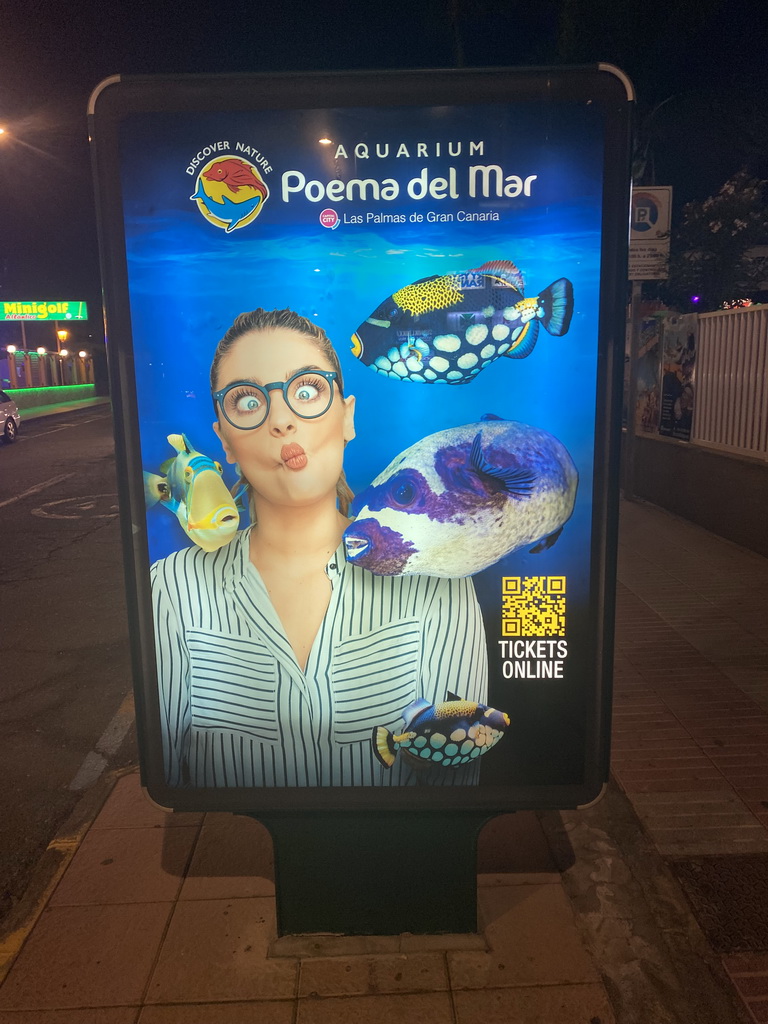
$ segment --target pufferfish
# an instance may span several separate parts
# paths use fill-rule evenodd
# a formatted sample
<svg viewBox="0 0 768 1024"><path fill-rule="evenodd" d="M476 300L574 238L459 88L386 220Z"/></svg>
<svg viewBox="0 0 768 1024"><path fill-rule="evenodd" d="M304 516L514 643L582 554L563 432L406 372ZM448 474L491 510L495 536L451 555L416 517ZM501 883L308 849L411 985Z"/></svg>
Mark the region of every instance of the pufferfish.
<svg viewBox="0 0 768 1024"><path fill-rule="evenodd" d="M428 764L455 768L475 760L497 744L510 724L509 716L484 704L465 700L449 692L445 702L431 704L424 698L417 698L403 711L404 731L396 735L383 726L374 727L372 733L373 753L384 767L389 769L394 763L399 749Z"/></svg>
<svg viewBox="0 0 768 1024"><path fill-rule="evenodd" d="M524 298L523 275L511 261L497 260L464 272L426 278L405 286L386 298L352 334L352 353L374 371L394 379L440 384L466 384L499 357L520 359L529 356L535 345L540 324L552 336L561 336L568 332L573 312L573 286L567 278L559 278L535 297Z"/></svg>

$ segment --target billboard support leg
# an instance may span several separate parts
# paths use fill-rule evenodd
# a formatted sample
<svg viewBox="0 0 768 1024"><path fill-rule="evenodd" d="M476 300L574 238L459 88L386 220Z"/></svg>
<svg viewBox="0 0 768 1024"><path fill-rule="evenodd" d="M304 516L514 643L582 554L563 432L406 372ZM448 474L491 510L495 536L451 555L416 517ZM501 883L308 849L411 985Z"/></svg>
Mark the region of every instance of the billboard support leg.
<svg viewBox="0 0 768 1024"><path fill-rule="evenodd" d="M491 815L487 811L446 813L389 813L335 812L303 814L258 815L258 820L269 830L274 842L278 935L325 933L359 935L467 933L477 931L476 874L476 847L479 830Z"/></svg>

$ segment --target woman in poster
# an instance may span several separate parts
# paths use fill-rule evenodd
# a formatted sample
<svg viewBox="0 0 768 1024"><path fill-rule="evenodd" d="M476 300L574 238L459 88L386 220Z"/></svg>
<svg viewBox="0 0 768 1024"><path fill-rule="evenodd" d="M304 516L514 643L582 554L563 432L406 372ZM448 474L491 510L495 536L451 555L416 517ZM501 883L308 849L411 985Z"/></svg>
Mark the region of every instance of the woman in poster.
<svg viewBox="0 0 768 1024"><path fill-rule="evenodd" d="M483 625L471 580L410 576L376 576L346 561L342 539L351 494L343 475L343 447L354 438L354 397L344 397L340 363L322 329L290 310L257 310L239 316L217 347L211 370L211 388L218 420L213 424L229 462L237 465L249 497L253 525L215 553L189 547L155 563L151 571L166 780L170 785L201 787L356 786L427 784L467 785L477 781L477 762L455 768L425 767L401 753L388 768L377 754L371 733L379 726L394 734L403 728L403 711L418 697L431 704L443 702L450 691L469 701L486 701L487 667Z"/></svg>

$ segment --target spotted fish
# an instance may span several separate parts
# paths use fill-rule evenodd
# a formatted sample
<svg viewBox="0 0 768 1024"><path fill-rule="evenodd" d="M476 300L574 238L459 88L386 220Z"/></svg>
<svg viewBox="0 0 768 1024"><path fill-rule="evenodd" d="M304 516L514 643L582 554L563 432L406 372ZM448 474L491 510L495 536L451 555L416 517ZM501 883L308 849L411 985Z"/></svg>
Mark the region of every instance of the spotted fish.
<svg viewBox="0 0 768 1024"><path fill-rule="evenodd" d="M475 760L497 744L510 724L508 715L480 703L464 700L449 692L446 701L432 705L424 698L415 699L403 712L404 728L401 734L394 734L382 726L374 727L372 734L373 753L386 769L393 765L399 750L423 762L444 767L456 768Z"/></svg>
<svg viewBox="0 0 768 1024"><path fill-rule="evenodd" d="M526 547L537 553L555 544L572 513L578 485L578 472L568 451L558 439L542 429L487 414L480 422L454 427L429 435L401 453L354 500L351 511L355 519L343 533L347 559L378 575L426 574L441 577L458 577L476 574L514 551Z"/></svg>
<svg viewBox="0 0 768 1024"><path fill-rule="evenodd" d="M374 371L394 379L416 382L458 384L468 383L486 367L500 357L516 359L528 357L534 348L540 323L550 335L561 336L568 331L573 311L573 287L567 278L559 278L536 297L525 298L522 274L511 261L492 261L465 272L425 278L394 292L360 325L352 337L352 353Z"/></svg>

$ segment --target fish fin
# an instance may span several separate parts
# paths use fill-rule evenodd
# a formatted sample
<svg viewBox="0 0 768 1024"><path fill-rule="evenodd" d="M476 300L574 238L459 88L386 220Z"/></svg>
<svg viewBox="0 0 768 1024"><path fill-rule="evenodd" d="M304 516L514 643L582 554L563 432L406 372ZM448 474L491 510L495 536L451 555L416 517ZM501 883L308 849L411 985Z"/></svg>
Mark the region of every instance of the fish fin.
<svg viewBox="0 0 768 1024"><path fill-rule="evenodd" d="M235 506L239 511L244 513L249 511L248 507L248 503L246 499L247 489L244 484L233 497L233 502Z"/></svg>
<svg viewBox="0 0 768 1024"><path fill-rule="evenodd" d="M486 413L481 416L481 421L502 421L504 417L501 417L493 413Z"/></svg>
<svg viewBox="0 0 768 1024"><path fill-rule="evenodd" d="M542 318L543 327L552 335L561 336L568 332L573 312L573 287L571 282L564 277L554 282L539 295L539 303L545 312Z"/></svg>
<svg viewBox="0 0 768 1024"><path fill-rule="evenodd" d="M162 475L167 476L168 473L176 458L176 455L166 460L161 464L159 468Z"/></svg>
<svg viewBox="0 0 768 1024"><path fill-rule="evenodd" d="M502 280L517 290L521 295L524 294L524 283L522 275L519 269L510 261L499 260L495 261L488 261L480 267L474 268L474 272L484 273Z"/></svg>
<svg viewBox="0 0 768 1024"><path fill-rule="evenodd" d="M410 726L414 719L423 711L431 706L430 702L422 697L418 697L403 710L402 716L406 729Z"/></svg>
<svg viewBox="0 0 768 1024"><path fill-rule="evenodd" d="M562 525L560 528L537 543L529 552L532 553L537 554L549 549L556 543L563 531Z"/></svg>
<svg viewBox="0 0 768 1024"><path fill-rule="evenodd" d="M146 508L151 508L160 501L167 501L169 496L169 491L167 483L164 477L157 474L149 473L145 471L143 474Z"/></svg>
<svg viewBox="0 0 768 1024"><path fill-rule="evenodd" d="M392 735L384 726L373 727L371 736L373 752L378 761L387 769L391 768L395 761L395 755L396 751Z"/></svg>
<svg viewBox="0 0 768 1024"><path fill-rule="evenodd" d="M397 306L416 317L428 312L436 310L448 309L463 301L465 297L457 284L457 279L455 275L436 275L406 286L393 293L392 297Z"/></svg>
<svg viewBox="0 0 768 1024"><path fill-rule="evenodd" d="M536 475L526 468L502 468L493 466L483 455L481 445L481 432L475 436L472 445L470 459L471 464L476 471L501 481L509 494L515 497L526 498L530 496L536 482Z"/></svg>
<svg viewBox="0 0 768 1024"><path fill-rule="evenodd" d="M447 689L446 694L446 701L450 702L453 701L463 701L464 699L455 693Z"/></svg>
<svg viewBox="0 0 768 1024"><path fill-rule="evenodd" d="M539 324L538 320L530 320L523 328L520 334L512 346L504 355L505 358L517 359L527 357L531 352L535 346L538 333Z"/></svg>
<svg viewBox="0 0 768 1024"><path fill-rule="evenodd" d="M167 440L178 453L184 453L188 454L190 450L189 443L184 434L171 434L167 436Z"/></svg>

